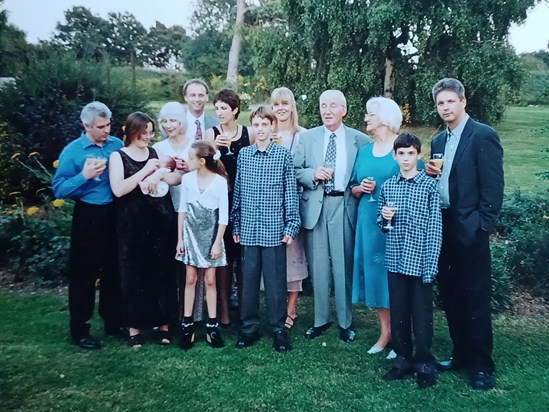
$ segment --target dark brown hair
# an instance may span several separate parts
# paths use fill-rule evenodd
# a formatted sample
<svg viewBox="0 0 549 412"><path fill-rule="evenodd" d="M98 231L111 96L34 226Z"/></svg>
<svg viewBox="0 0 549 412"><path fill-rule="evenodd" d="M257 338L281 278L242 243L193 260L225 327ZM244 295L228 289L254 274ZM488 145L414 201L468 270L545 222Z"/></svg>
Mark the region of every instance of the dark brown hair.
<svg viewBox="0 0 549 412"><path fill-rule="evenodd" d="M412 134L406 133L401 133L397 138L393 144L395 154L399 148L405 148L414 147L419 155L421 152L421 142L419 138Z"/></svg>
<svg viewBox="0 0 549 412"><path fill-rule="evenodd" d="M220 101L229 105L232 110L238 109L235 115L235 119L237 119L240 113L240 109L241 103L240 98L237 93L232 90L228 89L223 89L216 94L213 99L213 104L214 104Z"/></svg>
<svg viewBox="0 0 549 412"><path fill-rule="evenodd" d="M217 152L212 144L203 140L192 142L191 148L195 150L195 155L199 158L205 159L205 165L207 169L213 172L222 176L228 181L228 177L227 173L223 164L219 159L215 161L214 157Z"/></svg>
<svg viewBox="0 0 549 412"><path fill-rule="evenodd" d="M151 117L144 113L139 111L130 114L125 122L125 126L124 130L125 134L124 139L124 146L128 146L142 134L146 132L147 126L150 122L152 124L153 132L156 132L156 127L155 123Z"/></svg>
<svg viewBox="0 0 549 412"><path fill-rule="evenodd" d="M256 110L252 111L252 112L249 119L251 124L254 117L258 117L264 119L268 119L272 125L273 125L277 124L277 120L276 116L272 110L267 106L263 105L260 105Z"/></svg>

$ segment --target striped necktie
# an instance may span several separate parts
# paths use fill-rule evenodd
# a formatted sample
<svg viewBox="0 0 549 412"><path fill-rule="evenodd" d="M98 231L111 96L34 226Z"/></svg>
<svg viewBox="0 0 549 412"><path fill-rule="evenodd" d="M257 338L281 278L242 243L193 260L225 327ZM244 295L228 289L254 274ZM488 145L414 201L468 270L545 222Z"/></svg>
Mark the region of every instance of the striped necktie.
<svg viewBox="0 0 549 412"><path fill-rule="evenodd" d="M195 141L197 141L202 140L203 136L202 135L201 124L199 120L197 119L196 118L195 125L196 123Z"/></svg>
<svg viewBox="0 0 549 412"><path fill-rule="evenodd" d="M332 175L330 180L326 181L324 184L324 191L329 194L334 190L335 165L336 159L336 141L335 143L336 134L332 133L328 144L325 158L324 167L333 169Z"/></svg>

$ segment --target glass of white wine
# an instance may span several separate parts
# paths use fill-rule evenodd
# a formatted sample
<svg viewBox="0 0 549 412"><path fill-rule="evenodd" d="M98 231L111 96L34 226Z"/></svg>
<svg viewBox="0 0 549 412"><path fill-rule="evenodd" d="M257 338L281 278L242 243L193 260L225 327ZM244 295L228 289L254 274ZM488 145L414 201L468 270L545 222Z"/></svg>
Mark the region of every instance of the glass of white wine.
<svg viewBox="0 0 549 412"><path fill-rule="evenodd" d="M396 212L397 208L396 206L396 202L391 201L387 201L385 205L385 206L393 212L393 217ZM388 219L387 222L384 226L384 229L388 230L392 230L393 228L392 223L391 225L392 217L389 221Z"/></svg>
<svg viewBox="0 0 549 412"><path fill-rule="evenodd" d="M107 164L107 158L103 156L99 155L91 155L86 158L86 164L90 164L95 167L99 166L102 167ZM96 176L92 179L96 181L101 181L101 178L98 176Z"/></svg>
<svg viewBox="0 0 549 412"><path fill-rule="evenodd" d="M372 189L372 191L370 193L370 197L368 201L369 202L377 202L377 200L373 197L373 193L374 189ZM375 182L375 178L371 176L369 176L365 178L365 179L373 183Z"/></svg>

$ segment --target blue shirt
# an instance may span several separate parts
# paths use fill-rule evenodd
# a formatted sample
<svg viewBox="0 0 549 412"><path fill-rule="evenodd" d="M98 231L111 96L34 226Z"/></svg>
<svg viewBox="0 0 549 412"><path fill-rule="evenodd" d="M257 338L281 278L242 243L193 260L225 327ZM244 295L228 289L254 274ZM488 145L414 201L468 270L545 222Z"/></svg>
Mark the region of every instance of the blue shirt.
<svg viewBox="0 0 549 412"><path fill-rule="evenodd" d="M283 236L288 235L293 238L297 236L301 222L299 214L297 187L292 157L289 151L281 146L270 142L265 151L259 150L255 144L242 148L239 153L237 161L237 170L231 215L231 222L233 226L233 235L240 235L240 243L244 246L253 246L272 247L281 245Z"/></svg>
<svg viewBox="0 0 549 412"><path fill-rule="evenodd" d="M388 271L406 275L422 277L423 283L432 283L438 271L438 260L442 239L442 222L440 206L440 200L436 180L426 175L424 171L419 171L417 175L410 179L404 178L400 173L387 180L382 186L378 202L378 224L383 228L384 223L381 214L381 209L389 201L396 203L396 211L391 221L392 230L382 229L387 233L386 246L385 265Z"/></svg>
<svg viewBox="0 0 549 412"><path fill-rule="evenodd" d="M102 147L93 143L83 132L81 136L70 143L64 148L59 157L59 164L52 182L52 188L56 197L60 199L68 199L81 200L87 203L97 205L104 205L112 202L113 197L109 181L108 166L99 177L99 181L92 179L86 180L82 172L86 159L91 156L100 156L109 159L111 153L118 150L123 146L121 140L112 136L108 136Z"/></svg>

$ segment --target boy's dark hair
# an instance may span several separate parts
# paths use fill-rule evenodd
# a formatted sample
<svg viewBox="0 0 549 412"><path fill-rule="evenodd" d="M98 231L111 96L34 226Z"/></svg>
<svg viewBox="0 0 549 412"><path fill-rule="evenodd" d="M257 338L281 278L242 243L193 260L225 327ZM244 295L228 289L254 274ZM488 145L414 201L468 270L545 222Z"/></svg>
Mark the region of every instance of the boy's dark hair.
<svg viewBox="0 0 549 412"><path fill-rule="evenodd" d="M265 105L261 105L255 110L250 114L250 124L251 124L254 117L265 118L269 120L271 124L276 124L277 120L277 119L274 113L269 107Z"/></svg>
<svg viewBox="0 0 549 412"><path fill-rule="evenodd" d="M395 154L399 148L408 148L413 146L417 151L418 154L421 153L421 142L418 137L412 134L406 133L401 133L397 138L393 144Z"/></svg>

